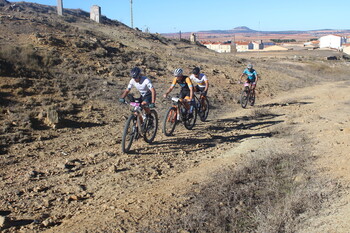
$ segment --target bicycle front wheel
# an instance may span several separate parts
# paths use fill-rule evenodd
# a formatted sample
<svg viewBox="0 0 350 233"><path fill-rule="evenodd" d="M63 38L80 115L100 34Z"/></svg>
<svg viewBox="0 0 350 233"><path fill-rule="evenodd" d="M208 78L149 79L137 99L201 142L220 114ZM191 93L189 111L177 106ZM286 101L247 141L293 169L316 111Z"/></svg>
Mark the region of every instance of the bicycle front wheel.
<svg viewBox="0 0 350 233"><path fill-rule="evenodd" d="M249 100L251 106L254 106L255 102L255 91L251 91L250 95Z"/></svg>
<svg viewBox="0 0 350 233"><path fill-rule="evenodd" d="M147 118L146 123L145 121L146 125L145 131L143 136L145 141L148 143L152 143L156 136L157 131L158 127L158 116L156 111L155 110L151 110L150 113Z"/></svg>
<svg viewBox="0 0 350 233"><path fill-rule="evenodd" d="M242 108L246 108L249 98L249 95L248 91L243 90L241 94L240 105L241 103Z"/></svg>
<svg viewBox="0 0 350 233"><path fill-rule="evenodd" d="M177 109L174 107L170 107L165 115L163 122L163 133L167 136L171 136L175 129L175 128L177 121Z"/></svg>
<svg viewBox="0 0 350 233"><path fill-rule="evenodd" d="M127 120L124 129L122 139L122 151L123 153L127 153L129 152L133 141L136 136L137 132L136 121L136 117L133 115L131 115Z"/></svg>

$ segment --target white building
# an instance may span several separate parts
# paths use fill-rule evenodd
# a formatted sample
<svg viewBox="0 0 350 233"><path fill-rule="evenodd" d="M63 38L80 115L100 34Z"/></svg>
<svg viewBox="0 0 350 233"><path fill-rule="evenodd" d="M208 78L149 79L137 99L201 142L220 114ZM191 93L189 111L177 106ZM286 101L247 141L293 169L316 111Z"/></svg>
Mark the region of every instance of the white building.
<svg viewBox="0 0 350 233"><path fill-rule="evenodd" d="M349 55L350 55L350 44L346 44L348 45L344 45L343 52Z"/></svg>
<svg viewBox="0 0 350 233"><path fill-rule="evenodd" d="M200 42L204 45L209 49L213 50L220 53L229 53L234 52L234 49L232 43L222 42Z"/></svg>
<svg viewBox="0 0 350 233"><path fill-rule="evenodd" d="M236 48L237 52L245 52L249 50L250 49L252 49L252 45L253 46L251 42L241 41L237 41L234 43Z"/></svg>
<svg viewBox="0 0 350 233"><path fill-rule="evenodd" d="M252 41L249 49L257 50L261 50L264 49L264 45L262 41L253 41L253 43Z"/></svg>
<svg viewBox="0 0 350 233"><path fill-rule="evenodd" d="M213 50L220 53L228 53L243 52L255 50L261 50L264 48L264 44L261 42L263 41L255 42L237 41L235 42L200 42L204 45L209 49Z"/></svg>
<svg viewBox="0 0 350 233"><path fill-rule="evenodd" d="M346 44L346 38L338 35L328 35L319 38L319 47L322 48L331 48L339 50L343 49L342 48L342 46L345 42Z"/></svg>

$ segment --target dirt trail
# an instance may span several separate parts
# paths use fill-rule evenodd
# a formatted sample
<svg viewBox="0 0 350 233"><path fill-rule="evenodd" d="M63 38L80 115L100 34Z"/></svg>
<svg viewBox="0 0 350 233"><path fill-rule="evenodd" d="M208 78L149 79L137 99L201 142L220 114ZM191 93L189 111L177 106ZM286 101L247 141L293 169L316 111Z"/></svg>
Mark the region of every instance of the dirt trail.
<svg viewBox="0 0 350 233"><path fill-rule="evenodd" d="M324 171L325 176L340 180L345 188L350 182L349 144L350 128L350 109L349 82L334 82L297 90L264 102L258 99L256 106L242 109L235 105L235 111L218 119L211 116L209 121L199 125L192 131L185 130L183 126L177 127L174 137L164 137L159 130L156 144L148 145L143 142L136 143L134 154L126 155L120 153L120 147L116 148L114 137L121 136L112 129L117 125L103 125L92 128L81 128L71 131L63 129L59 130L60 137L53 135L47 140L32 144L24 144L13 147L5 160L7 164L7 172L2 172L1 184L6 184L7 189L0 192L6 199L0 203L2 209L9 209L11 213L8 218L18 222L26 220L38 220L40 224L22 225L23 229L42 230L49 226L48 232L57 232L112 231L116 232L137 231L151 219L160 219L171 211L178 211L185 200L183 194L200 186L210 180L210 174L227 166L238 166L248 154L263 151L269 152L278 150L293 151L293 147L288 140L273 137L276 127L293 127L298 131L307 135L313 145L313 155L317 158L315 165ZM346 232L350 227L350 194L344 193L339 198L330 202L317 218L310 219L305 226L304 232ZM257 117L259 111L267 113Z"/></svg>
<svg viewBox="0 0 350 233"><path fill-rule="evenodd" d="M211 173L226 166L239 163L247 153L260 150L278 150L279 146L287 150L292 150L287 141L274 139L269 136L273 127L277 124L288 124L307 134L314 144L313 154L318 158L316 165L326 170L326 175L342 180L346 185L350 179L349 171L350 165L348 158L349 152L349 144L348 140L350 132L349 118L350 112L349 88L346 82L328 83L315 87L301 89L264 103L259 103L255 108L261 107L273 113L268 117L259 121L249 120L244 116L251 114L251 109L239 109L233 113L226 116L222 119L214 120L199 127L195 131L185 132L189 135L182 138L179 134L170 140L179 140L181 147L172 148L172 153L179 149L185 151L188 147L188 154L176 158L184 161L178 165L183 166L183 171L179 168L174 169L178 171L149 183L144 183L135 188L125 197L112 195L116 200L107 204L101 212L95 208L94 213L82 214L71 219L52 231L82 230L82 226L92 230L102 229L122 231L128 229L132 231L137 229L137 223L146 222L149 217L160 217L170 209L176 210L183 200L182 194L186 193L188 189L208 180ZM344 195L338 200L334 200L332 205L319 217L310 221L304 231L327 231L346 232L350 226L347 218L350 208L349 195ZM195 153L192 148L199 144L205 145L209 141L215 144L212 150L209 146L200 150L205 156ZM167 147L169 146L169 139L162 139L167 141ZM206 133L208 138L202 138ZM195 138L193 143L189 138ZM169 148L161 147L166 151ZM174 146L170 142L170 147Z"/></svg>

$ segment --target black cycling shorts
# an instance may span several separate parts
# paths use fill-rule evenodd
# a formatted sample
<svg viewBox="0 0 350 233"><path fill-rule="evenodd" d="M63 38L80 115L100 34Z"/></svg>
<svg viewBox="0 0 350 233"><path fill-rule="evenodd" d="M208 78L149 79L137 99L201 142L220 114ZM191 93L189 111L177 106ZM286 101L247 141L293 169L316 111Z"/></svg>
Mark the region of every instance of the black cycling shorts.
<svg viewBox="0 0 350 233"><path fill-rule="evenodd" d="M152 103L152 94L153 93L149 92L144 96L142 96L139 98L143 101L140 102L146 102L148 104Z"/></svg>
<svg viewBox="0 0 350 233"><path fill-rule="evenodd" d="M179 98L180 98L184 99L186 96L190 97L190 90L188 89L181 89L179 96Z"/></svg>

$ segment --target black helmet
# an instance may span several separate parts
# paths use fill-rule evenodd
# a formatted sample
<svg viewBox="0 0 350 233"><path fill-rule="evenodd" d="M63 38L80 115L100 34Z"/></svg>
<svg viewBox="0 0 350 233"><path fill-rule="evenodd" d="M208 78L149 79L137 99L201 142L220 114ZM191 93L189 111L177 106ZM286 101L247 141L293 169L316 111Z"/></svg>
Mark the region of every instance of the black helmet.
<svg viewBox="0 0 350 233"><path fill-rule="evenodd" d="M130 76L133 78L138 78L139 77L141 73L141 69L137 67L134 67L130 72Z"/></svg>
<svg viewBox="0 0 350 233"><path fill-rule="evenodd" d="M195 67L192 71L192 74L197 75L200 73L200 68L199 67Z"/></svg>

